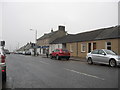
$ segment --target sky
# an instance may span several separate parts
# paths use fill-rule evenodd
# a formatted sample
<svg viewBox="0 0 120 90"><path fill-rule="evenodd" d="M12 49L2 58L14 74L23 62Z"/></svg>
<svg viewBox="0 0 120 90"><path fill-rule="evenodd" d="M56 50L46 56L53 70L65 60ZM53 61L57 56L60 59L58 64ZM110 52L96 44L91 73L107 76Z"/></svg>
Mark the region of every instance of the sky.
<svg viewBox="0 0 120 90"><path fill-rule="evenodd" d="M37 38L41 37L45 33L49 33L53 27L54 32L56 30L57 30L59 25L64 25L66 29L66 31L70 34L74 34L89 31L118 25L118 1L120 0L38 0L1 0L0 3L0 39L2 39L6 41L6 46L5 48L9 49L11 51L17 49L22 46L31 41L31 42L35 42L35 32L37 29ZM32 31L29 29L33 29Z"/></svg>

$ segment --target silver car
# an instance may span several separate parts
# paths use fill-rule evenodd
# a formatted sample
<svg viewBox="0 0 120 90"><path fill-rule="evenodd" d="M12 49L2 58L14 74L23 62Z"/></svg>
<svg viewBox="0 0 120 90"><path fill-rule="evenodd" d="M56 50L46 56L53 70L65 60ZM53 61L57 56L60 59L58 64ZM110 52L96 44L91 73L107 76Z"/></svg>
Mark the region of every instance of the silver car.
<svg viewBox="0 0 120 90"><path fill-rule="evenodd" d="M105 49L101 49L99 50L93 50L92 52L88 53L86 57L88 64L93 64L94 62L97 63L101 63L111 65L109 66L114 67L120 65L120 56L119 56L114 52L110 50Z"/></svg>

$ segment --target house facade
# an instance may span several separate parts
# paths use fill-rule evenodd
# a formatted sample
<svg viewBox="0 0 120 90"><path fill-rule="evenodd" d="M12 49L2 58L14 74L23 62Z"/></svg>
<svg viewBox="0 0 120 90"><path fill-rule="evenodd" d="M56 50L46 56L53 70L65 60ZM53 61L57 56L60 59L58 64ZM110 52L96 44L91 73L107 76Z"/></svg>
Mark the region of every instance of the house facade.
<svg viewBox="0 0 120 90"><path fill-rule="evenodd" d="M67 49L71 52L71 56L83 58L85 58L87 54L88 53L96 49L107 49L112 50L118 54L120 55L120 39L106 39L108 40L103 40L89 41L80 42L72 43L67 43Z"/></svg>
<svg viewBox="0 0 120 90"><path fill-rule="evenodd" d="M65 30L65 26L58 26L58 30L56 31L51 30L51 32L43 35L43 36L38 39L37 38L37 43L36 43L38 47L39 45L39 48L37 48L37 53L40 54L45 54L46 49L49 49L49 52L51 52L50 45L50 43L54 41L55 39L65 36L67 32Z"/></svg>
<svg viewBox="0 0 120 90"><path fill-rule="evenodd" d="M21 49L16 50L20 53L24 53L22 52L30 51L32 56L33 54L34 56L35 51L34 53L34 49L35 43L30 43L32 42L28 43L20 48Z"/></svg>
<svg viewBox="0 0 120 90"><path fill-rule="evenodd" d="M107 49L112 50L118 54L120 55L120 26L116 26L114 27L104 28L97 30L95 30L87 32L77 34L73 35L67 35L67 36L63 38L63 37L58 40L52 41L54 42L50 44L64 44L62 43L66 44L66 49L67 49L71 52L71 56L83 58L85 58L87 54L88 53L94 50L95 49Z"/></svg>

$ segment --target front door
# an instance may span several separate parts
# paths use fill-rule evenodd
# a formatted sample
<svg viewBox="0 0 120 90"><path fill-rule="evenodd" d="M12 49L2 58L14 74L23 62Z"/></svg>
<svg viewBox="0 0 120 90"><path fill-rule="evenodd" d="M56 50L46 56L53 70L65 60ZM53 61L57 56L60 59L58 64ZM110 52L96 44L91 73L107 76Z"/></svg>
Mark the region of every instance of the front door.
<svg viewBox="0 0 120 90"><path fill-rule="evenodd" d="M88 53L92 52L91 51L91 43L88 43Z"/></svg>

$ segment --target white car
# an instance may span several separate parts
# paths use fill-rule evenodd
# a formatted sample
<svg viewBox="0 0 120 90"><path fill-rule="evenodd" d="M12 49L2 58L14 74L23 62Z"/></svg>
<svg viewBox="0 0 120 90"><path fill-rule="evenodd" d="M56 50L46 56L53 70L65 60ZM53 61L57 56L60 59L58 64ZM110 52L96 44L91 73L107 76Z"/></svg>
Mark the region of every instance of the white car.
<svg viewBox="0 0 120 90"><path fill-rule="evenodd" d="M120 65L120 56L119 56L114 52L110 50L105 49L101 49L99 50L93 50L92 52L88 53L86 57L88 64L99 63L107 64L111 66L112 67L114 67Z"/></svg>

